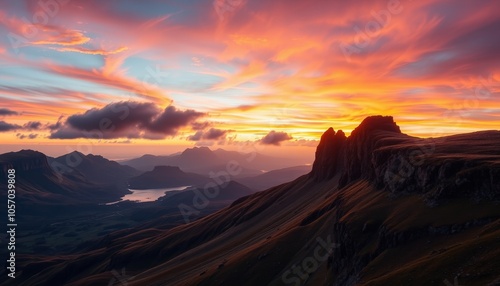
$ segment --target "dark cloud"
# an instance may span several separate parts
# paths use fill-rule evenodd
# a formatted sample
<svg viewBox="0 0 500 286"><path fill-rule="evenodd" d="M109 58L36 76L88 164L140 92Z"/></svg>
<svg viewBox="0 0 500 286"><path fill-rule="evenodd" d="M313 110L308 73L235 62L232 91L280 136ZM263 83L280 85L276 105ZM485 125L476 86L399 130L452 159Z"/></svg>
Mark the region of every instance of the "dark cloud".
<svg viewBox="0 0 500 286"><path fill-rule="evenodd" d="M22 128L21 126L15 124L11 124L4 121L0 121L0 132L6 132L16 130Z"/></svg>
<svg viewBox="0 0 500 286"><path fill-rule="evenodd" d="M193 141L198 141L202 139L203 135L203 131L197 131L194 135L188 136L188 140Z"/></svg>
<svg viewBox="0 0 500 286"><path fill-rule="evenodd" d="M82 114L78 114L68 117L66 121L61 124L59 119L57 124L52 126L53 131L50 138L57 139L92 138L98 139L137 138L142 138L154 140L176 135L179 129L190 124L197 119L206 115L202 113L192 110L178 110L174 106L170 106L162 110L152 103L141 103L129 101L123 102L112 103L101 108L94 108Z"/></svg>
<svg viewBox="0 0 500 286"><path fill-rule="evenodd" d="M31 121L23 125L23 128L29 130L38 130L42 128L42 123L38 121Z"/></svg>
<svg viewBox="0 0 500 286"><path fill-rule="evenodd" d="M228 131L219 129L212 128L206 132L205 131L204 138L204 139L211 140L216 140L223 139L226 135Z"/></svg>
<svg viewBox="0 0 500 286"><path fill-rule="evenodd" d="M54 124L47 124L46 127L51 130L57 130L61 128L63 123L62 120L65 117L61 115L58 119L58 121Z"/></svg>
<svg viewBox="0 0 500 286"><path fill-rule="evenodd" d="M261 144L270 145L274 145L278 146L282 143L281 142L293 139L293 137L287 133L285 132L277 132L273 130L273 131L270 132L260 140Z"/></svg>
<svg viewBox="0 0 500 286"><path fill-rule="evenodd" d="M7 116L14 115L18 115L19 113L6 108L0 108L0 116Z"/></svg>
<svg viewBox="0 0 500 286"><path fill-rule="evenodd" d="M119 102L107 105L101 109L95 108L87 111L83 114L78 114L70 116L66 121L68 125L78 130L86 131L106 129L110 129L111 132L118 133L131 127L140 128L145 128L160 111L153 103L145 103L129 104L129 102ZM112 126L106 127L111 124Z"/></svg>
<svg viewBox="0 0 500 286"><path fill-rule="evenodd" d="M191 125L193 130L203 130L213 125L211 122L193 122Z"/></svg>
<svg viewBox="0 0 500 286"><path fill-rule="evenodd" d="M19 133L15 135L20 139L34 139L38 137L38 134L34 134L34 133L27 135Z"/></svg>
<svg viewBox="0 0 500 286"><path fill-rule="evenodd" d="M147 126L148 130L158 133L168 135L175 135L180 127L186 126L195 120L205 115L204 113L198 112L191 110L180 111L173 106L168 106L158 117Z"/></svg>
<svg viewBox="0 0 500 286"><path fill-rule="evenodd" d="M213 128L212 128L205 132L201 131L197 131L194 135L188 136L188 140L193 141L199 141L203 139L206 140L218 140L225 139L226 136L229 131L230 130L225 130Z"/></svg>

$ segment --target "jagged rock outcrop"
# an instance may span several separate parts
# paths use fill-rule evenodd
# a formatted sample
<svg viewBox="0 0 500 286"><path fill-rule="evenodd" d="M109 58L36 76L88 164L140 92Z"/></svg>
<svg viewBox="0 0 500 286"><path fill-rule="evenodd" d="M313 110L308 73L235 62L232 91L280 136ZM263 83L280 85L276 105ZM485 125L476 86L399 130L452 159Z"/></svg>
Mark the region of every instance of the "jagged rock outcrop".
<svg viewBox="0 0 500 286"><path fill-rule="evenodd" d="M367 118L346 138L342 131L335 132L331 127L323 135L316 151L316 157L310 177L318 181L330 179L339 176L339 189L358 179L368 179L378 187L397 195L408 193L416 193L423 194L428 205L437 205L440 200L463 196L480 200L500 199L500 131L491 131L452 136L435 139L421 139L402 134L400 129L391 116L373 116ZM489 144L481 144L485 140L489 140Z"/></svg>
<svg viewBox="0 0 500 286"><path fill-rule="evenodd" d="M322 136L316 151L315 159L312 170L313 177L318 180L331 179L339 171L344 168L343 154L344 146L347 138L342 130L339 130L336 134L333 128L329 128Z"/></svg>
<svg viewBox="0 0 500 286"><path fill-rule="evenodd" d="M401 135L400 128L396 124L391 116L373 116L367 118L354 130L348 139L341 129L336 134L333 128L329 128L322 136L319 144L317 148L315 160L311 174L316 180L330 179L338 174L342 175L342 182L352 181L363 176L374 177L375 173L373 169L372 162L374 152L380 145L384 132L388 132Z"/></svg>
<svg viewBox="0 0 500 286"><path fill-rule="evenodd" d="M367 177L371 179L376 178L376 171L378 167L378 161L374 161L375 157L375 152L381 147L389 145L384 139L389 137L386 133L396 136L402 135L400 129L394 121L392 116L372 116L365 119L352 133L347 140L346 148L343 153L346 155L345 164L346 171L341 177L341 185L362 177Z"/></svg>

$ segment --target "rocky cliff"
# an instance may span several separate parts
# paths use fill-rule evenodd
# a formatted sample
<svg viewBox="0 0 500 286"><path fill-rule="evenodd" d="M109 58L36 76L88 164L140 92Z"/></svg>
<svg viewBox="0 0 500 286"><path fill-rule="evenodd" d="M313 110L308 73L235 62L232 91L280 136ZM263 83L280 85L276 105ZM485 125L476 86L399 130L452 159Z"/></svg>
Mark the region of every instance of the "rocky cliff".
<svg viewBox="0 0 500 286"><path fill-rule="evenodd" d="M437 139L421 139L402 134L399 127L390 116L374 116L366 118L347 138L341 130L336 133L331 127L323 135L316 151L316 157L310 177L318 181L331 179L337 176L339 180L339 189L360 178L372 181L377 186L394 194L417 193L425 195L426 201L431 205L437 204L442 199L464 196L478 200L500 199L500 131L491 131L444 137Z"/></svg>

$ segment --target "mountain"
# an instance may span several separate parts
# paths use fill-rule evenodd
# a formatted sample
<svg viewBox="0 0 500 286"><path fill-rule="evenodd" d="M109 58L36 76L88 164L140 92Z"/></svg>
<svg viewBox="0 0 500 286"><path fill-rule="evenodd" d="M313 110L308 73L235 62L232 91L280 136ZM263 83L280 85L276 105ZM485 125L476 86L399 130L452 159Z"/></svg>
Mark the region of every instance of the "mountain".
<svg viewBox="0 0 500 286"><path fill-rule="evenodd" d="M130 166L136 169L144 172L145 171L149 171L153 170L155 166L166 165L171 165L173 164L169 164L171 160L171 157L175 156L179 156L180 154L169 156L159 156L148 154L143 155L143 156L136 158L118 162L121 164L126 166Z"/></svg>
<svg viewBox="0 0 500 286"><path fill-rule="evenodd" d="M498 285L500 278L498 267L500 261L500 131L488 131L437 138L422 139L403 134L391 117L376 116L367 118L347 137L341 131L327 130L319 143L312 172L293 181L236 200L228 207L191 223L166 230L142 229L121 236L111 235L105 244L89 252L54 258L29 257L22 261L19 282L27 284L50 285L70 282L74 285L105 284L110 282L119 270L133 278L125 280L128 285L439 285L455 283L461 285Z"/></svg>
<svg viewBox="0 0 500 286"><path fill-rule="evenodd" d="M145 155L139 158L121 162L124 165L128 165L140 170L150 171L155 167L160 165L171 166L176 166L182 168L183 170L202 169L208 166L218 165L223 164L222 160L215 155L209 148L205 147L186 148L182 153L168 156L163 156Z"/></svg>
<svg viewBox="0 0 500 286"><path fill-rule="evenodd" d="M114 187L106 188L89 181L79 173L69 173L57 172L50 167L48 159L43 153L31 150L23 150L18 152L12 152L0 155L0 176L7 178L7 169L15 169L16 177L16 199L26 206L33 206L50 204L51 205L93 203L111 201L123 195L127 192ZM3 187L3 179L0 185Z"/></svg>
<svg viewBox="0 0 500 286"><path fill-rule="evenodd" d="M63 170L68 173L75 172L84 175L89 181L104 184L113 184L126 183L129 178L139 175L141 172L129 166L125 166L113 161L111 161L101 156L92 154L86 155L76 151L50 160L48 161L53 168Z"/></svg>
<svg viewBox="0 0 500 286"><path fill-rule="evenodd" d="M156 166L153 171L147 172L135 177L129 179L129 187L132 189L147 189L166 188L184 186L195 186L202 185L209 182L209 178L196 174L183 172L179 167L165 166Z"/></svg>
<svg viewBox="0 0 500 286"><path fill-rule="evenodd" d="M65 156L58 158L50 158L39 152L29 150L0 154L0 174L7 179L9 169L15 169L16 181L16 203L18 231L19 235L15 240L24 247L16 252L17 257L50 256L74 253L96 246L104 238L112 232L126 231L131 228L138 229L153 227L159 229L168 229L185 223L186 216L179 212L180 203L188 208L196 208L194 201L204 189L193 189L175 194L170 198L148 203L123 202L119 204L105 205L104 203L117 201L124 195L129 193L126 180L130 175L128 166L122 166L98 156L69 153L70 160L66 161ZM238 198L253 193L247 188L237 183L231 182L225 186L220 186L220 193L215 197L211 197L209 203L189 215L188 219L193 220L209 214L229 205ZM196 183L204 187L211 179L195 174L184 173L176 167L171 167L175 172L161 172L159 177L160 182L170 175L173 181L184 179L181 183L188 185ZM7 180L0 180L0 189L7 190ZM0 192L0 199L7 201L7 191ZM7 248L1 248L0 256L8 257ZM0 229L4 233L9 229L5 223ZM8 208L4 208L0 213L6 217ZM155 171L161 171L164 167L157 167ZM155 182L153 178L145 182Z"/></svg>
<svg viewBox="0 0 500 286"><path fill-rule="evenodd" d="M143 171L149 171L153 170L155 166L176 166L187 172L192 172L206 176L213 172L214 173L226 170L228 164L237 163L241 168L239 175L233 176L238 178L258 175L263 173L263 170L270 170L292 166L297 163L293 160L284 158L276 158L257 153L245 153L234 151L228 151L221 149L213 151L206 147L196 147L186 149L181 153L168 156L163 156L145 155L141 157L121 162L121 164L130 166Z"/></svg>
<svg viewBox="0 0 500 286"><path fill-rule="evenodd" d="M267 189L274 186L289 182L311 171L311 166L304 165L302 166L297 166L291 167L275 170L270 171L260 175L249 177L241 178L237 179L237 181L255 190L259 191Z"/></svg>

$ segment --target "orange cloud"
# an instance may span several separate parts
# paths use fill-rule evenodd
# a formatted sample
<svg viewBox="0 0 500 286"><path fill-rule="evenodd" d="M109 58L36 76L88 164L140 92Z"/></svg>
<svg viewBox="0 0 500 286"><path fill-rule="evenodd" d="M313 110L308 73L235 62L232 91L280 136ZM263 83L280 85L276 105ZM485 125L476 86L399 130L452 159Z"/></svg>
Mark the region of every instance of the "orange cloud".
<svg viewBox="0 0 500 286"><path fill-rule="evenodd" d="M129 48L125 47L121 47L114 50L107 51L102 49L91 49L79 47L67 47L61 48L51 47L51 49L52 49L63 52L76 52L84 54L97 55L110 55L120 53L127 50Z"/></svg>
<svg viewBox="0 0 500 286"><path fill-rule="evenodd" d="M346 1L296 1L292 4L283 0L272 1L248 1L228 12L222 21L212 1L189 6L179 2L156 14L164 16L151 18L141 9L126 14L114 8L114 4L92 1L67 6L57 19L68 28L40 27L41 33L29 43L42 45L59 51L101 56L102 66L91 68L77 65L64 67L51 58L45 62L31 63L24 58L8 59L9 63L26 65L60 77L62 81L69 78L113 88L128 93L136 93L144 99L165 106L172 98L181 107L200 106L209 113L216 128L235 131L240 140L257 140L270 130L289 132L298 140L309 143L330 126L350 132L366 115L394 115L404 132L421 136L467 132L471 130L497 128L499 123L500 41L496 35L500 27L497 12L500 8L499 1L487 1L481 4L465 1L454 4L448 1L433 0L415 1L358 1L354 4ZM39 104L50 109L53 116L61 111L69 113L119 100L104 90L93 94L93 99L84 100L90 95L84 91L79 92L82 98L69 92L67 103L43 102ZM167 81L163 88L131 74L138 74L133 60L157 63L179 78L181 83ZM27 103L32 99L18 91L5 91L6 95L18 96L25 101L21 106L34 112L37 104ZM3 12L1 20L12 31L21 33L14 16ZM348 58L342 47L343 43L355 48ZM83 102L82 106L70 106L69 98ZM390 12L389 3L399 3L397 8ZM106 41L112 44L108 47L94 47ZM73 19L77 19L82 23L79 27Z"/></svg>

